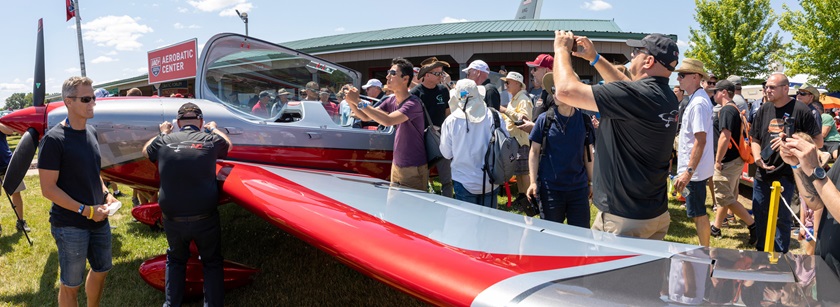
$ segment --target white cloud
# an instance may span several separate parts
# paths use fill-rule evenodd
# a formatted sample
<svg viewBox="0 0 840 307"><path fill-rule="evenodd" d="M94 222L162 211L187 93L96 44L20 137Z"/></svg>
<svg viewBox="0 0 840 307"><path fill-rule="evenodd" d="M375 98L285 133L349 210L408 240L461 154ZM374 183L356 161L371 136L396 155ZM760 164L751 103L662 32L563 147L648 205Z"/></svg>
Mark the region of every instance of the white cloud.
<svg viewBox="0 0 840 307"><path fill-rule="evenodd" d="M13 83L19 83L21 82L20 78L15 78L13 81Z"/></svg>
<svg viewBox="0 0 840 307"><path fill-rule="evenodd" d="M678 40L677 43L678 48L684 52L684 51L688 49L689 45L690 44L682 40Z"/></svg>
<svg viewBox="0 0 840 307"><path fill-rule="evenodd" d="M200 55L202 53L205 46L205 43L201 43L197 45L197 50Z"/></svg>
<svg viewBox="0 0 840 307"><path fill-rule="evenodd" d="M148 71L148 67L141 67L134 70L138 73L147 73Z"/></svg>
<svg viewBox="0 0 840 307"><path fill-rule="evenodd" d="M155 3L154 4L153 2L152 7L159 7L159 4Z"/></svg>
<svg viewBox="0 0 840 307"><path fill-rule="evenodd" d="M594 0L592 1L585 1L581 6L581 8L588 10L597 11L605 10L613 8L611 7L613 6L605 1L599 0Z"/></svg>
<svg viewBox="0 0 840 307"><path fill-rule="evenodd" d="M106 51L105 55L110 56L114 56L118 54L119 53L114 50L111 51L107 52Z"/></svg>
<svg viewBox="0 0 840 307"><path fill-rule="evenodd" d="M185 26L180 23L176 23L172 26L176 29L183 29L184 27Z"/></svg>
<svg viewBox="0 0 840 307"><path fill-rule="evenodd" d="M187 3L196 9L205 12L219 12L219 16L238 16L235 10L237 10L241 13L248 12L253 8L253 4L244 0L188 0Z"/></svg>
<svg viewBox="0 0 840 307"><path fill-rule="evenodd" d="M71 67L63 70L69 74L76 74L81 72L81 71L79 67Z"/></svg>
<svg viewBox="0 0 840 307"><path fill-rule="evenodd" d="M188 13L189 11L189 9L181 7L177 7L176 10L179 13Z"/></svg>
<svg viewBox="0 0 840 307"><path fill-rule="evenodd" d="M249 3L240 3L231 8L224 10L222 10L219 14L219 16L238 16L236 12L237 10L241 13L249 12L253 7L253 4Z"/></svg>
<svg viewBox="0 0 840 307"><path fill-rule="evenodd" d="M469 20L465 19L460 19L452 17L446 16L441 21L441 23L448 23L465 22Z"/></svg>
<svg viewBox="0 0 840 307"><path fill-rule="evenodd" d="M91 61L91 63L96 64L103 63L107 63L111 62L118 61L118 59L111 58L106 56L99 56Z"/></svg>
<svg viewBox="0 0 840 307"><path fill-rule="evenodd" d="M24 91L28 88L25 84L17 83L0 83L0 91L10 91L17 92Z"/></svg>
<svg viewBox="0 0 840 307"><path fill-rule="evenodd" d="M188 26L189 29L200 29L201 27L201 26L193 24L193 25Z"/></svg>
<svg viewBox="0 0 840 307"><path fill-rule="evenodd" d="M340 32L344 32L346 29L343 27L339 27L337 28L333 31Z"/></svg>
<svg viewBox="0 0 840 307"><path fill-rule="evenodd" d="M92 41L99 46L106 47L111 47L121 51L132 51L140 48L144 45L138 41L144 34L154 32L151 27L137 23L140 19L125 15L123 16L108 16L100 17L92 21L82 24L83 36L85 40Z"/></svg>

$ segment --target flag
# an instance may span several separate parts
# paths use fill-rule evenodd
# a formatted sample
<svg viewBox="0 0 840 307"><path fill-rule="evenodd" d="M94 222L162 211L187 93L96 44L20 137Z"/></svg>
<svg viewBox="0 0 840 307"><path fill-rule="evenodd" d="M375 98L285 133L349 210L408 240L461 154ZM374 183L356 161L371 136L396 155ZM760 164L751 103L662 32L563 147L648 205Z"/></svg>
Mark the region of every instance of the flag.
<svg viewBox="0 0 840 307"><path fill-rule="evenodd" d="M75 6L73 0L66 0L66 21L68 21L74 17L76 16Z"/></svg>

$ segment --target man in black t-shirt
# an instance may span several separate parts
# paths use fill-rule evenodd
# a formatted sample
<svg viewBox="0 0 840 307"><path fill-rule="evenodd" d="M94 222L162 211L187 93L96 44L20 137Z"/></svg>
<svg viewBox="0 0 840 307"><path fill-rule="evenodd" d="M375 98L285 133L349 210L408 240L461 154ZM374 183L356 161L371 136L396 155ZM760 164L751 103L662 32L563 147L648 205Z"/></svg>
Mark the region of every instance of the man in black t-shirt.
<svg viewBox="0 0 840 307"><path fill-rule="evenodd" d="M782 196L787 203L791 203L794 190L793 172L790 166L784 163L778 152L779 147L782 143L779 134L785 131L786 126L792 126L793 132L803 132L813 137L818 148L823 146L823 138L821 132L821 123L816 122L809 109L805 104L787 96L789 88L789 82L786 76L780 73L774 73L767 80L765 87L767 102L762 105L755 115L750 131L752 151L757 169L754 179L752 203L754 215L757 227L757 240L756 249L760 251L764 249L772 181L779 181L783 187ZM775 237L775 251L780 252L788 252L790 241L790 231L792 222L790 212L783 208L778 211L778 220Z"/></svg>
<svg viewBox="0 0 840 307"><path fill-rule="evenodd" d="M489 66L482 60L475 60L469 64L468 68L462 69L463 72L467 73L467 78L473 80L478 85L483 85L484 89L484 99L487 106L499 110L501 105L501 97L498 88L490 82L488 78L490 73Z"/></svg>
<svg viewBox="0 0 840 307"><path fill-rule="evenodd" d="M440 61L435 57L430 57L423 61L417 77L421 82L410 91L410 94L419 97L423 104L425 113L427 111L432 123L426 122L425 127L431 124L439 130L444 120L451 112L448 105L449 95L449 90L440 83L445 74L442 67L451 67L446 61ZM450 166L451 160L445 159L440 159L436 165L438 173L438 179L441 184L441 195L448 197L454 197L453 186Z"/></svg>
<svg viewBox="0 0 840 307"><path fill-rule="evenodd" d="M671 221L667 209L667 182L671 148L677 129L676 119L678 102L668 83L668 76L673 72L678 61L678 49L674 40L659 34L648 35L643 40L628 40L627 44L634 48L630 65L632 81L597 53L591 40L585 37L576 37L570 32L556 30L554 44L555 56L554 71L555 99L578 108L601 112L600 128L596 132L596 149L593 184L593 201L599 211L593 224L593 229L625 236L656 239L664 239ZM608 83L603 85L590 86L579 82L572 68L571 54L587 60ZM582 51L574 51L576 46L582 47Z"/></svg>
<svg viewBox="0 0 840 307"><path fill-rule="evenodd" d="M226 134L216 127L215 121L204 124L202 112L195 103L186 103L178 109L177 119L180 130L172 133L173 125L167 121L160 124L160 135L149 140L143 148L143 154L153 162L158 162L158 167L161 187L159 201L169 248L167 252L166 279L166 301L164 306L181 306L185 292L186 264L190 256L189 246L191 241L195 241L204 269L204 293L206 306L223 306L224 292L220 221L217 209L218 203L218 187L216 179L216 159L225 158L231 147L231 143ZM203 132L200 127L210 131Z"/></svg>
<svg viewBox="0 0 840 307"><path fill-rule="evenodd" d="M95 98L91 79L84 77L71 77L62 85L62 95L67 112L67 118L50 129L41 141L39 150L38 165L42 194L53 203L50 212L51 232L57 244L60 273L60 285L58 299L60 306L77 306L78 289L84 280L88 304L96 305L100 302L107 273L112 268L111 231L108 219L108 205L118 201L108 191L100 176L101 160L97 135L93 126L87 125L86 121L94 116ZM91 269L85 280L85 259L89 262Z"/></svg>
<svg viewBox="0 0 840 307"><path fill-rule="evenodd" d="M741 157L737 146L742 135L742 121L740 112L733 98L735 94L735 85L727 80L720 80L712 91L716 101L723 105L714 121L714 145L716 149L713 180L714 184L714 196L719 205L716 210L716 217L711 228L711 236L718 237L722 236L721 229L728 208L748 225L749 234L748 245L754 245L757 238L755 221L745 208L737 201L738 195L738 187L743 169L744 161Z"/></svg>

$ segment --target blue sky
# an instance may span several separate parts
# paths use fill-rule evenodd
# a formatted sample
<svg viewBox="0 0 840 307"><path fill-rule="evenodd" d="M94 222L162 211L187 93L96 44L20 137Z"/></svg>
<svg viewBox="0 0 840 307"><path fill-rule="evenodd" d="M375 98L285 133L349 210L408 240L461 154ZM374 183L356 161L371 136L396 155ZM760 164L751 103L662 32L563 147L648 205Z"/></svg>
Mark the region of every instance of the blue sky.
<svg viewBox="0 0 840 307"><path fill-rule="evenodd" d="M429 0L419 1L398 0L382 1L367 0L347 1L188 0L107 1L102 0L79 0L82 25L87 76L100 83L138 76L146 72L146 53L151 50L196 37L200 48L214 34L222 32L244 33L244 25L233 9L249 13L249 35L277 43L307 38L390 28L446 22L513 19L520 0L462 1ZM30 0L26 1L6 1L0 13L0 25L7 43L2 53L4 60L0 70L0 105L14 92L31 92L34 67L34 52L38 18L44 18L47 93L60 92L61 84L67 77L80 74L77 41L74 20L65 22L65 0ZM681 52L688 47L689 27L698 27L694 19L694 0L639 0L635 1L621 0L544 0L540 19L614 19L623 31L647 33L655 32L678 35ZM783 3L793 8L800 8L796 0L770 0L777 14L781 12Z"/></svg>

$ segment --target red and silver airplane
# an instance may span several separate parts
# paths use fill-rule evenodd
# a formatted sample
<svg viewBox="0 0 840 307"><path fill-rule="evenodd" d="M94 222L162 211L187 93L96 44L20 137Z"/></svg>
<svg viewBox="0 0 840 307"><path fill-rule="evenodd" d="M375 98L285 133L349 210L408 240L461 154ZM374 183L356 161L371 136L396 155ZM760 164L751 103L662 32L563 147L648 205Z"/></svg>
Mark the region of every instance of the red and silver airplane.
<svg viewBox="0 0 840 307"><path fill-rule="evenodd" d="M217 161L217 176L222 185L222 203L232 202L328 253L354 269L417 298L436 305L483 306L631 305L734 304L757 305L767 301L800 306L840 302L840 282L820 257L710 248L669 242L626 238L483 207L413 189L389 187L388 177L394 137L393 127L371 130L340 126L317 101L291 101L269 119L251 115L246 102L257 89L302 88L309 80L334 90L347 83L359 86L359 73L342 66L258 39L232 34L219 34L208 41L200 59L195 88L196 99L160 98L109 98L97 100L96 116L87 122L97 129L102 152L102 177L143 190L158 189L157 167L141 156L142 144L158 133L158 124L173 119L179 106L188 101L199 104L206 118L226 129L234 145L227 159ZM35 106L4 116L0 122L24 134L12 160L6 184L14 188L32 157L40 135L67 116L62 101L43 105L43 98ZM161 264L140 273L148 283L162 285ZM226 268L226 281L240 282L249 275L246 268ZM201 277L200 269L191 273Z"/></svg>

